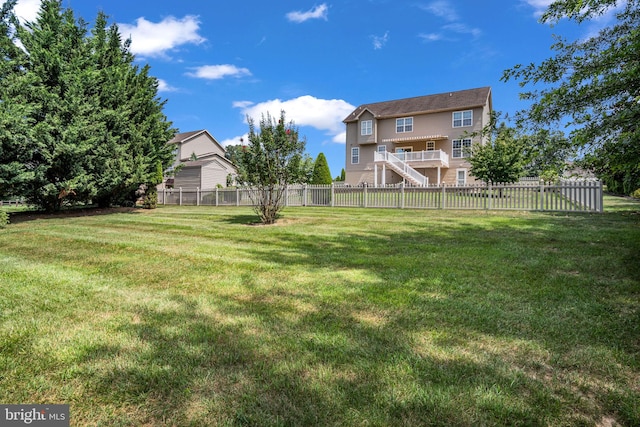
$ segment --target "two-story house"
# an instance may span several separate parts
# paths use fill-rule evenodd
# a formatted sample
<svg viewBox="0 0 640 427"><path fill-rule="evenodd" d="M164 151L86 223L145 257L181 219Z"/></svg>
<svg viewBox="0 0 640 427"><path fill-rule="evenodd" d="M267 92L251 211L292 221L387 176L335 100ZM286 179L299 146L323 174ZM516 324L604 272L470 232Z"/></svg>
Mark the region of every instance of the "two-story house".
<svg viewBox="0 0 640 427"><path fill-rule="evenodd" d="M174 145L175 160L173 167L181 166L171 181L166 184L176 188L193 189L213 189L219 184L226 187L228 175L236 176L237 172L236 168L226 156L226 150L206 129L177 134L168 144Z"/></svg>
<svg viewBox="0 0 640 427"><path fill-rule="evenodd" d="M346 124L346 183L352 185L366 184L376 186L404 182L420 186L433 184L462 185L476 181L469 174L470 164L466 161L467 149L474 143L483 143L482 138L478 136L470 137L472 133L481 131L489 122L492 109L491 87L478 88L361 105L342 121Z"/></svg>

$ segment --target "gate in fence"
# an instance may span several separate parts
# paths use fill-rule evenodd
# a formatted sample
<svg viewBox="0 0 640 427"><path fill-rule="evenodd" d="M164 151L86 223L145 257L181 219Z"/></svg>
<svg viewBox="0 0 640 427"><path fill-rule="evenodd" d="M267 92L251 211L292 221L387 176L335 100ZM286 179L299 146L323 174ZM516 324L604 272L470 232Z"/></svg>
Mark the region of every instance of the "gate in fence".
<svg viewBox="0 0 640 427"><path fill-rule="evenodd" d="M553 184L547 184L540 182L523 182L511 184L498 184L458 186L434 186L416 187L403 185L378 187L360 186L340 186L333 184L329 186L291 185L286 188L284 199L285 206L309 206L387 208L517 210L577 212L603 212L603 189L601 181L589 180L568 180ZM192 189L166 189L158 193L160 204L225 206L253 206L257 189L238 187L240 188Z"/></svg>

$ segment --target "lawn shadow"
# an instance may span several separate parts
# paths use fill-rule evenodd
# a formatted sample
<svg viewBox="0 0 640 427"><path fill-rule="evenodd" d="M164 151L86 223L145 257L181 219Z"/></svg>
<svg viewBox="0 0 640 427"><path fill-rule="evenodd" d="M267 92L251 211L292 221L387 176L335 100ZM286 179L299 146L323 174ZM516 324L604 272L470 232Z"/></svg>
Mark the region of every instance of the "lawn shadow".
<svg viewBox="0 0 640 427"><path fill-rule="evenodd" d="M35 220L46 219L62 219L92 216L110 215L120 213L138 213L140 208L122 207L100 208L93 207L87 208L67 209L56 212L50 213L38 211L27 211L13 212L9 213L10 224L16 224Z"/></svg>

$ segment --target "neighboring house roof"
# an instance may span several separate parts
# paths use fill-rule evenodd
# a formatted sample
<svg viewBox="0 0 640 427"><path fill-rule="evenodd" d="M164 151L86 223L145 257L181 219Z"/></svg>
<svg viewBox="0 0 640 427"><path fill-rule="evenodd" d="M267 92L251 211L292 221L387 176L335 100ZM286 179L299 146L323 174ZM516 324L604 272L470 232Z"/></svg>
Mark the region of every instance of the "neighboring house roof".
<svg viewBox="0 0 640 427"><path fill-rule="evenodd" d="M342 122L347 123L357 121L363 112L368 111L377 119L429 113L467 108L481 107L487 104L491 91L490 86L472 89L402 99L368 104L364 104L358 107L348 116Z"/></svg>
<svg viewBox="0 0 640 427"><path fill-rule="evenodd" d="M205 132L209 133L204 129L200 130L199 130L181 133L176 134L169 142L168 140L168 144L183 143L192 138L201 134ZM211 138L215 140L212 135L208 134L212 137Z"/></svg>
<svg viewBox="0 0 640 427"><path fill-rule="evenodd" d="M206 134L212 142L220 148L223 153L227 153L225 149L206 129L201 129L201 130L179 133L174 136L167 144L183 144L194 138L195 138L203 134ZM186 167L193 167L202 166L209 163L215 159L217 159L235 168L235 165L227 158L217 153L212 152L208 153L200 154L197 161L182 161L181 163Z"/></svg>
<svg viewBox="0 0 640 427"><path fill-rule="evenodd" d="M228 159L222 156L216 154L208 157L199 159L200 160L182 162L183 167L200 167L208 164L216 160L220 160L225 163L233 166L232 162Z"/></svg>

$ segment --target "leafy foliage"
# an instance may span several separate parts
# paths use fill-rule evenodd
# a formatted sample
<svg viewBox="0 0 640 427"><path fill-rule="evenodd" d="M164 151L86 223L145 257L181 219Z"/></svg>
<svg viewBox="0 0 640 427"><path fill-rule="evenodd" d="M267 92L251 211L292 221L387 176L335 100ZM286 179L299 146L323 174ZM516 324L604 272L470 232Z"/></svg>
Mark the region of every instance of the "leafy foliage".
<svg viewBox="0 0 640 427"><path fill-rule="evenodd" d="M469 152L470 156L468 160L471 165L470 174L487 183L509 183L517 181L522 175L524 162L523 151L524 147L523 140L519 138L515 129L507 126L503 123L497 124L498 114L493 114L489 123L480 133L486 143L481 144L473 144Z"/></svg>
<svg viewBox="0 0 640 427"><path fill-rule="evenodd" d="M259 124L260 130L256 131L254 120L248 116L249 130L249 143L240 154L242 167L238 168L242 174L238 180L255 189L254 193L250 193L254 203L256 212L263 224L272 224L276 221L278 214L284 206L283 196L287 186L298 174L305 147L305 140L300 140L298 130L292 122L286 123L285 112L283 110L277 123L269 114L262 116Z"/></svg>
<svg viewBox="0 0 640 427"><path fill-rule="evenodd" d="M3 228L7 227L6 226L9 222L9 217L8 213L3 210L0 210L0 229Z"/></svg>
<svg viewBox="0 0 640 427"><path fill-rule="evenodd" d="M546 126L551 123L567 120L567 125L574 128L571 134L573 142L586 153L581 164L591 169L607 184L609 190L628 194L640 186L640 83L640 0L628 0L615 9L619 2L611 0L593 0L586 2L571 0L555 0L549 7L540 20L545 23L555 23L565 18L579 23L596 18L613 9L616 19L615 23L588 39L571 42L558 38L552 48L557 54L539 64L518 65L504 72L502 80L518 79L521 86L541 84L543 89L533 89L521 94L522 99L533 101L531 107L519 113L519 121L534 126Z"/></svg>
<svg viewBox="0 0 640 427"><path fill-rule="evenodd" d="M546 174L554 174L558 176L562 174L566 168L569 160L576 154L576 149L569 139L560 131L550 131L546 129L539 129L533 134L519 136L522 140L523 154L525 160L524 171L525 176L536 177Z"/></svg>
<svg viewBox="0 0 640 427"><path fill-rule="evenodd" d="M325 156L323 153L319 153L315 161L311 180L311 184L318 185L331 185L332 181L331 173Z"/></svg>
<svg viewBox="0 0 640 427"><path fill-rule="evenodd" d="M35 22L21 26L10 11L15 2L6 3L2 9L3 29L1 36L2 68L0 91L0 121L7 124L0 133L0 194L19 195L41 208L51 211L59 210L64 204L76 202L97 202L102 206L131 197L141 184L150 185L156 180L158 162L163 168L169 166L172 160L171 148L165 144L175 134L162 111L164 102L157 98L158 80L150 76L148 66L140 68L133 64L134 58L128 49L129 42L122 42L116 24L108 27L106 16L100 13L90 34L85 21L76 20L71 9L62 9L60 0L44 0ZM15 48L18 40L25 49Z"/></svg>

